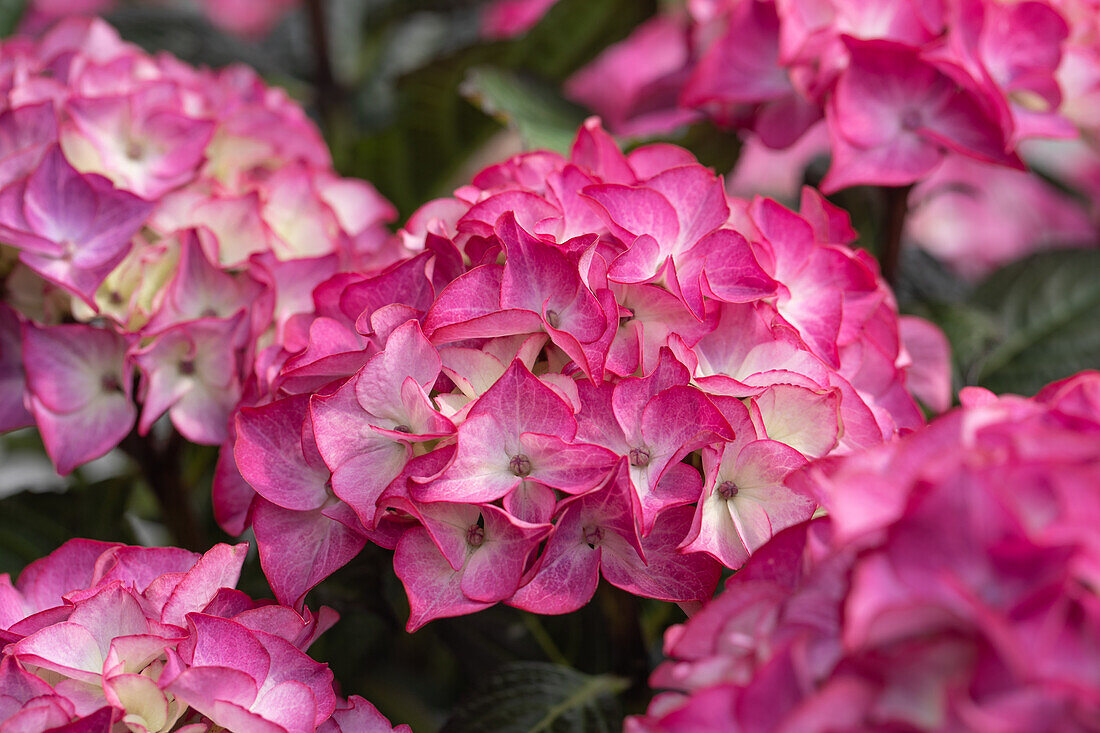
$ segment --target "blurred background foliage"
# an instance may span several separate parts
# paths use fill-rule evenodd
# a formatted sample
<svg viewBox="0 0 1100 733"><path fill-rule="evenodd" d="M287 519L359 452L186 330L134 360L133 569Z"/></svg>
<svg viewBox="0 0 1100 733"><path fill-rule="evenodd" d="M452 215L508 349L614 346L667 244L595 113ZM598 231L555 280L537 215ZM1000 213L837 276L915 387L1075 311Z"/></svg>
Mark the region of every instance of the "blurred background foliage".
<svg viewBox="0 0 1100 733"><path fill-rule="evenodd" d="M125 37L152 51L165 50L198 65L248 64L303 103L320 124L341 174L368 179L398 207L402 221L423 202L449 193L483 166L532 146L566 150L585 111L560 95L562 81L660 9L658 0L560 0L535 28L514 40L489 42L479 36L481 0L314 0L287 16L267 38L251 43L219 33L188 3L129 3L108 17ZM663 631L684 617L676 605L640 600L602 583L595 600L580 612L561 617L537 617L502 605L472 616L440 620L411 635L403 632L409 609L388 550L371 546L311 594L309 604L334 606L343 619L311 649L316 658L329 662L345 693L367 696L394 722L408 722L416 730L594 731L619 729L623 714L642 711L649 698L643 682L659 658ZM901 310L931 318L952 341L956 388L970 383L1028 395L1053 380L1100 363L1100 251L1047 252L1004 268L976 286L963 282L927 254L910 249L904 253L897 291ZM62 479L54 475L32 430L0 437L0 571L13 574L74 536L143 544L172 544L155 492L134 462L118 450ZM233 541L214 524L208 495L217 450L185 445L178 470L191 495L201 545ZM730 171L739 151L737 135L700 123L670 136L720 173ZM854 188L833 198L852 215L862 241L872 248L882 224L881 190ZM270 596L253 551L240 587L252 595ZM0 0L0 33L15 27L23 2ZM824 162L807 170L806 183L817 183L825 169Z"/></svg>

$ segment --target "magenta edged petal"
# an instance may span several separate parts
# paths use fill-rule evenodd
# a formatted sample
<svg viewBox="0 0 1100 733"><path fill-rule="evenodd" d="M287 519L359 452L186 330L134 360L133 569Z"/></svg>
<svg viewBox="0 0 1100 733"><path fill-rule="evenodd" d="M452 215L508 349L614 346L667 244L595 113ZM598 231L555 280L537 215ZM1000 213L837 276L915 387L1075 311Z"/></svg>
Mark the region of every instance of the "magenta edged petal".
<svg viewBox="0 0 1100 733"><path fill-rule="evenodd" d="M407 725L392 726L389 721L368 701L361 697L353 695L344 703L338 704L331 718L318 729L318 733L412 733Z"/></svg>
<svg viewBox="0 0 1100 733"><path fill-rule="evenodd" d="M59 473L65 475L80 465L105 454L117 445L129 433L136 421L138 411L128 396L120 393L100 397L87 404L80 411L63 414L54 413L40 404L37 399L32 397L31 404L45 446Z"/></svg>
<svg viewBox="0 0 1100 733"><path fill-rule="evenodd" d="M461 590L461 573L453 569L440 552L426 530L418 528L406 532L398 543L394 558L394 568L405 587L411 607L407 630L413 632L433 619L466 614L486 608L493 604L473 601L467 598Z"/></svg>
<svg viewBox="0 0 1100 733"><path fill-rule="evenodd" d="M605 479L617 460L616 454L600 446L576 443L566 443L555 436L524 432L520 437L520 450L531 459L531 478L553 488L572 494L580 493L594 488Z"/></svg>
<svg viewBox="0 0 1100 733"><path fill-rule="evenodd" d="M642 539L645 561L627 546L615 544L605 547L601 565L602 574L612 584L638 595L672 601L707 600L712 596L720 576L720 565L704 553L682 553L676 549L690 528L694 508L685 506L671 508L658 516L650 534Z"/></svg>
<svg viewBox="0 0 1100 733"><path fill-rule="evenodd" d="M260 551L261 564L276 596L281 603L299 608L306 593L330 574L344 565L362 550L365 540L359 533L326 516L319 510L293 511L262 500L256 505L253 522Z"/></svg>
<svg viewBox="0 0 1100 733"><path fill-rule="evenodd" d="M308 418L309 397L297 396L256 408L245 408L238 413L236 419L236 441L234 450L237 466L245 480L262 496L289 509L304 510L320 508L327 496L324 486L328 479L328 470L308 464L303 452L302 421Z"/></svg>
<svg viewBox="0 0 1100 733"><path fill-rule="evenodd" d="M550 525L528 525L489 504L482 508L484 531L482 544L469 555L464 568L460 587L467 598L477 601L494 602L506 599L515 593L525 570L529 556L537 550L539 542L551 529Z"/></svg>
<svg viewBox="0 0 1100 733"><path fill-rule="evenodd" d="M110 707L104 707L69 724L49 729L43 733L110 733L115 710Z"/></svg>
<svg viewBox="0 0 1100 733"><path fill-rule="evenodd" d="M578 511L564 513L554 528L541 558L535 575L508 600L508 604L534 613L559 614L571 612L585 605L593 596L599 581L599 569L601 558L601 548L589 546L585 539L582 518Z"/></svg>
<svg viewBox="0 0 1100 733"><path fill-rule="evenodd" d="M219 589L236 587L248 548L247 544L243 543L233 546L220 544L205 553L186 574L173 591L165 604L160 621L183 627L187 612L201 611L215 596Z"/></svg>

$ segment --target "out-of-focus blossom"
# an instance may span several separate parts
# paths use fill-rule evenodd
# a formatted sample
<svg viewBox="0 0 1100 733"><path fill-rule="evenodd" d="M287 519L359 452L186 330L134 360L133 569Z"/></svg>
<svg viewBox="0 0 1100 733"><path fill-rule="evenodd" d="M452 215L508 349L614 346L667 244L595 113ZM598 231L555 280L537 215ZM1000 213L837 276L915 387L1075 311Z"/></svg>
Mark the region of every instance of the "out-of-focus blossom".
<svg viewBox="0 0 1100 733"><path fill-rule="evenodd" d="M1086 206L1037 176L1023 172L951 158L917 186L911 197L912 210L907 221L907 235L917 244L951 266L967 278L976 279L996 268L1036 251L1056 247L1095 246L1096 230Z"/></svg>
<svg viewBox="0 0 1100 733"><path fill-rule="evenodd" d="M0 430L35 423L59 472L66 473L113 448L135 427L144 436L163 415L190 441L214 445L226 441L229 413L248 390L262 390L283 344L305 336L295 329L303 313L313 315L312 289L339 271L367 272L383 268L407 253L385 225L396 213L369 183L337 177L319 132L298 106L242 66L216 71L193 69L167 56L151 56L124 41L101 19L65 19L36 40L17 36L0 44L0 54L11 61L0 72L0 279L5 301L0 308Z"/></svg>
<svg viewBox="0 0 1100 733"><path fill-rule="evenodd" d="M629 136L665 133L703 116L741 133L745 144L729 185L735 195L766 192L791 198L810 162L827 153L830 165L820 187L828 194L856 185L915 186L909 202L915 218L905 235L971 279L1031 252L1053 246L1095 246L1098 215L1033 173L1023 173L1024 160L1093 201L1100 186L1100 35L1096 31L1096 3L1073 0L915 2L911 0L697 0L659 14L574 75L564 88L567 94L602 115L613 133Z"/></svg>

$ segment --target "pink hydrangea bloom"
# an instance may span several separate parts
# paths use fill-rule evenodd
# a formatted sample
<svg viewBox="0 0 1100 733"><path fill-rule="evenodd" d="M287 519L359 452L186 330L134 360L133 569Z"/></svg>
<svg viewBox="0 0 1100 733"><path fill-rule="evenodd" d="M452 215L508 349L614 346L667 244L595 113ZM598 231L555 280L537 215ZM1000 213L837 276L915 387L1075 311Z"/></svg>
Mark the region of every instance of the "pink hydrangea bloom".
<svg viewBox="0 0 1100 733"><path fill-rule="evenodd" d="M594 118L580 129L569 158L542 151L524 154L481 171L451 199L431 202L413 216L399 238L414 254L376 274L338 274L313 290L314 313L293 324L255 405L239 409L216 476L215 505L220 521L233 532L254 526L264 568L279 600L300 608L307 591L355 555L367 540L395 550L395 568L411 598L410 630L438 617L469 613L500 601L542 613L565 613L589 601L600 578L638 595L686 603L710 598L722 564L736 569L775 532L811 517L817 501L783 482L808 459L871 447L922 424L922 417L906 387L906 371L919 358L922 389L938 393L948 383L946 358L933 326L909 328L921 341L911 352L903 346L895 306L871 259L847 247L855 237L845 214L807 188L797 214L768 199L727 197L721 180L681 148L655 144L624 155Z"/></svg>
<svg viewBox="0 0 1100 733"><path fill-rule="evenodd" d="M1100 508L1095 489L1100 476L1100 372L1086 372L1049 386L1032 399L995 395L972 387L962 393L963 406L899 441L846 457L818 462L788 480L822 503L828 517L791 527L764 544L717 598L685 624L667 631L665 651L669 659L653 674L652 686L669 690L655 697L646 716L628 720L630 732L688 730L694 722L735 730L1087 730L1100 713L1100 648L1096 635L1100 614L1097 579L1100 551L1094 527Z"/></svg>
<svg viewBox="0 0 1100 733"><path fill-rule="evenodd" d="M1052 243L1075 246L1096 241L1096 221L1037 178L1014 172L1027 160L1094 199L1098 187L1096 138L1100 128L1100 35L1096 31L1096 5L1087 1L1038 0L1009 4L988 0L920 2L913 0L701 0L662 12L575 74L564 87L567 94L602 115L613 133L629 136L664 133L702 116L741 132L745 144L729 189L738 196L764 192L790 199L812 159L828 153L831 165L820 187L828 194L857 184L893 187L921 184L910 198L910 209L926 211L923 222L909 230L916 243L943 257L969 278ZM955 192L922 209L950 178L965 187L970 180L993 181L989 196ZM957 223L961 211L977 222L990 217L984 210L995 202L1010 207L1008 216L971 229ZM1026 216L1036 210L1045 223L1058 222L1058 231L1036 231ZM987 236L1001 224L1012 231Z"/></svg>
<svg viewBox="0 0 1100 733"><path fill-rule="evenodd" d="M482 18L482 34L489 38L509 38L523 34L537 23L558 0L493 0L484 11Z"/></svg>
<svg viewBox="0 0 1100 733"><path fill-rule="evenodd" d="M222 30L246 38L257 38L267 35L287 13L298 5L301 0L201 0L198 5L211 23ZM22 27L32 29L46 27L59 19L71 16L83 16L102 15L116 9L117 0L32 0Z"/></svg>
<svg viewBox="0 0 1100 733"><path fill-rule="evenodd" d="M690 46L684 18L661 14L644 23L626 40L607 49L593 62L578 72L565 83L565 92L570 98L585 105L601 115L609 128L618 134L634 136L666 132L697 119L700 115L698 111L679 105L679 99L688 68Z"/></svg>
<svg viewBox="0 0 1100 733"><path fill-rule="evenodd" d="M904 155L918 178L926 174L916 162L932 160L947 147L1011 165L1014 143L1026 137L1075 136L1074 127L1059 110L1063 97L1056 80L1063 58L1063 42L1085 23L1082 12L1038 1L1009 6L978 0L946 4L893 0L855 2L845 0L717 0L689 3L686 21L675 11L649 22L577 75L573 91L579 100L592 102L618 132L628 133L633 118L631 98L615 94L599 98L585 91L600 86L629 90L646 81L652 64L613 64L638 53L668 61L659 63L665 99L679 86L679 104L663 104L666 116L700 111L727 126L750 129L770 148L788 148L826 112L838 168L851 166L852 143L863 152L866 182L895 185L900 172L877 159ZM837 172L831 185L843 187L856 181ZM909 88L911 97L889 91ZM1025 52L1018 40L1026 36Z"/></svg>
<svg viewBox="0 0 1100 733"><path fill-rule="evenodd" d="M20 36L0 43L0 53L13 62L0 71L0 238L4 239L3 303L0 307L0 429L37 424L57 469L64 474L111 449L135 427L144 436L163 415L188 440L215 446L228 439L229 414L249 388L264 390L283 344L305 336L296 330L303 313L313 320L312 289L341 270L378 271L407 253L385 226L395 211L369 183L337 177L319 132L298 106L242 66L216 71L194 69L166 56L151 56L120 39L102 20L69 18L59 22L37 40Z"/></svg>
<svg viewBox="0 0 1100 733"><path fill-rule="evenodd" d="M310 659L303 650L337 619L334 611L323 607L318 615L253 600L235 589L248 546L218 545L202 555L175 548L147 548L77 539L26 567L14 585L7 575L0 575L0 731L54 730L93 731L113 729L152 733L174 730L198 733L219 725L226 729L294 733L298 731L337 730L349 720L367 719L378 730L390 730L387 722L361 697L339 706L327 667Z"/></svg>
<svg viewBox="0 0 1100 733"><path fill-rule="evenodd" d="M1093 246L1097 231L1086 207L1036 175L952 157L916 187L911 197L912 212L907 221L907 234L915 244L931 253L968 279L977 279L1000 266L1033 252L1054 247Z"/></svg>

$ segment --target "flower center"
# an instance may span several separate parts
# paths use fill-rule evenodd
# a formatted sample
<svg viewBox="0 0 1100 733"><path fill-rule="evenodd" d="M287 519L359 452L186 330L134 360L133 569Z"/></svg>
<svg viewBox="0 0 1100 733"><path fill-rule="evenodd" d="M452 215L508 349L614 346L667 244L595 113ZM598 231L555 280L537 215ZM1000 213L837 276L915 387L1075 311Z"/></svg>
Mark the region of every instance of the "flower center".
<svg viewBox="0 0 1100 733"><path fill-rule="evenodd" d="M649 450L645 448L632 448L629 453L629 461L631 465L639 468L647 466L651 459L651 456Z"/></svg>
<svg viewBox="0 0 1100 733"><path fill-rule="evenodd" d="M560 317L558 313L554 310L548 310L546 313L546 319L550 326L556 329L560 327Z"/></svg>
<svg viewBox="0 0 1100 733"><path fill-rule="evenodd" d="M731 499L737 495L739 490L736 484L732 481L727 480L722 482L717 488L717 492L722 498L727 500Z"/></svg>
<svg viewBox="0 0 1100 733"><path fill-rule="evenodd" d="M407 434L411 434L411 426L404 424L398 424L392 429L396 432L406 433Z"/></svg>
<svg viewBox="0 0 1100 733"><path fill-rule="evenodd" d="M466 534L466 540L469 546L476 548L480 547L484 541L484 528L476 523L468 527Z"/></svg>
<svg viewBox="0 0 1100 733"><path fill-rule="evenodd" d="M900 122L903 129L911 131L915 130L922 125L921 115L917 110L911 109L905 111L902 113Z"/></svg>
<svg viewBox="0 0 1100 733"><path fill-rule="evenodd" d="M111 392L115 391L120 392L122 391L121 383L115 375L108 374L103 376L101 379L101 389L106 392Z"/></svg>
<svg viewBox="0 0 1100 733"><path fill-rule="evenodd" d="M135 141L132 140L127 142L125 149L125 156L132 161L136 161L142 158L144 154L144 149L142 145Z"/></svg>
<svg viewBox="0 0 1100 733"><path fill-rule="evenodd" d="M180 363L179 368L179 372L184 375L190 375L194 374L195 370L195 365L193 360L185 360Z"/></svg>
<svg viewBox="0 0 1100 733"><path fill-rule="evenodd" d="M590 548L594 548L601 543L603 533L601 527L589 525L583 529L585 542L589 545Z"/></svg>
<svg viewBox="0 0 1100 733"><path fill-rule="evenodd" d="M519 477L526 477L532 472L532 466L530 458L524 454L517 454L510 459L509 466L510 471L515 475Z"/></svg>

